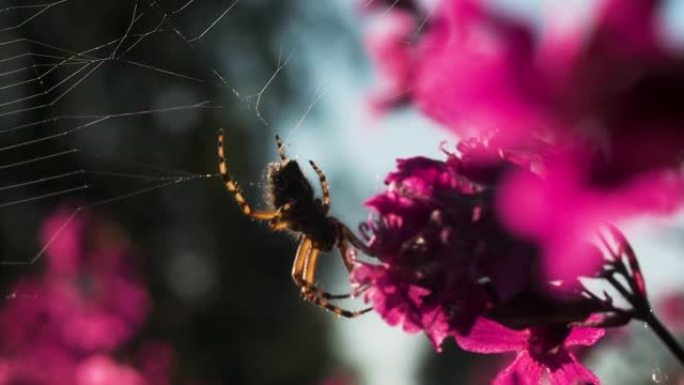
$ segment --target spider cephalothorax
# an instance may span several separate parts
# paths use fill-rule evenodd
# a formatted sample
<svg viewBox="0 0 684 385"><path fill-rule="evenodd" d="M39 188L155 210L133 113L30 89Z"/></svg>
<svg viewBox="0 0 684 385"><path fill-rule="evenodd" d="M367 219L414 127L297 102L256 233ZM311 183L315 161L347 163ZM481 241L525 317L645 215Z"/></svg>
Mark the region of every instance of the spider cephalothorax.
<svg viewBox="0 0 684 385"><path fill-rule="evenodd" d="M267 211L253 210L243 196L238 185L229 175L224 154L223 131L219 130L218 142L219 169L228 190L233 196L245 215L255 219L268 221L271 228L276 231L288 230L296 234L300 241L293 266L292 277L305 299L336 314L347 317L355 317L371 309L356 311L349 311L329 303L328 300L346 298L350 295L333 295L315 287L315 272L319 252L338 248L346 268L351 271L352 265L348 252L350 244L366 252L366 246L347 227L334 217L328 216L330 201L329 190L325 175L314 161L309 162L318 176L323 194L322 199L315 197L313 188L303 173L297 162L286 157L283 144L276 135L276 142L281 161L268 165L267 179L267 201L270 206Z"/></svg>
<svg viewBox="0 0 684 385"><path fill-rule="evenodd" d="M303 174L297 162L292 160L286 160L281 162L269 164L267 178L269 188L267 197L272 209L281 208L280 215L276 220L272 222L272 226L279 226L297 233L305 234L311 239L313 246L322 251L329 251L334 247L341 235L339 223L336 219L327 216L328 203L324 203L321 199L315 198L313 189L309 182ZM324 178L322 183L326 183Z"/></svg>

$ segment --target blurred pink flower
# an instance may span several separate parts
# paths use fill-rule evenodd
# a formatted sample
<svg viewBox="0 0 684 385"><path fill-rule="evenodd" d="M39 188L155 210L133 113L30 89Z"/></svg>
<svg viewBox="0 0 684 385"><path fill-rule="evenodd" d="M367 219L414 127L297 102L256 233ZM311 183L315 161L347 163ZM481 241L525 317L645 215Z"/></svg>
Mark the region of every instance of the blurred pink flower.
<svg viewBox="0 0 684 385"><path fill-rule="evenodd" d="M592 243L602 226L634 216L649 214L671 214L681 207L684 194L684 180L676 172L670 171L653 172L623 184L620 189L598 189L587 185L586 175L576 157L568 157L564 154L545 157L541 163L544 170L539 175L513 170L503 181L498 191L497 208L501 221L511 232L534 241L542 247L545 271L550 279L566 279L581 275L590 275L589 271L595 271L604 261L601 255L586 252L586 245Z"/></svg>
<svg viewBox="0 0 684 385"><path fill-rule="evenodd" d="M513 362L496 377L494 385L540 385L545 377L550 385L600 384L598 378L579 362L569 348L575 346L590 346L596 343L604 334L604 329L581 327L571 327L564 325L556 325L542 326L518 331L507 328L484 318L479 318L467 336L457 336L456 339L460 347L468 351L488 354L493 353L516 352L517 356Z"/></svg>
<svg viewBox="0 0 684 385"><path fill-rule="evenodd" d="M365 44L370 53L370 57L378 71L379 82L375 85L370 101L371 113L383 113L388 108L408 100L413 81L415 61L415 48L410 42L411 37L414 32L416 25L415 17L408 11L397 9L377 17L371 18L365 37Z"/></svg>
<svg viewBox="0 0 684 385"><path fill-rule="evenodd" d="M540 245L549 277L564 279L587 273L603 261L593 252L587 253L587 245L604 224L617 222L636 215L668 215L683 207L684 199L684 175L679 167L684 153L684 111L679 102L684 96L684 54L666 49L658 38L657 12L662 2L657 0L626 2L610 0L593 5L593 26L555 28L554 23L540 31L493 8L483 0L442 0L414 45L402 49L411 53L411 84L402 84L407 96L428 115L462 136L490 140L491 149L524 153L538 158L534 175L527 169L512 170L496 193L497 209L507 230ZM564 11L558 4L549 14Z"/></svg>
<svg viewBox="0 0 684 385"><path fill-rule="evenodd" d="M111 354L122 349L142 328L149 310L149 298L143 283L133 267L130 243L120 227L87 214L73 215L74 211L64 207L45 220L42 233L46 244L46 268L40 275L20 281L13 289L13 294L0 311L0 384L29 383L33 384L122 385L169 385L173 362L173 353L168 346L160 343L140 356L140 370L132 366L117 363ZM157 357L149 356L153 351Z"/></svg>
<svg viewBox="0 0 684 385"><path fill-rule="evenodd" d="M684 54L666 49L658 37L657 13L663 1L649 0L627 2L609 0L591 5L593 25L586 26L591 20L577 20L575 25L556 28L552 18L563 11L564 4L552 5L544 29L539 30L494 8L483 0L441 0L412 46L402 49L412 53L412 84L404 84L405 94L428 115L464 137L473 136L483 138L495 131L512 146L543 138L553 143L581 139L598 154L587 171L592 184L613 185L649 171L675 167L681 163L684 149L684 136L680 129L684 123L684 112L677 103L684 95ZM381 50L371 45L370 56L377 56ZM391 67L379 65L381 71Z"/></svg>
<svg viewBox="0 0 684 385"><path fill-rule="evenodd" d="M74 385L145 385L146 381L135 369L129 366L118 364L109 357L100 355L94 355L80 362L76 369L75 380Z"/></svg>
<svg viewBox="0 0 684 385"><path fill-rule="evenodd" d="M149 299L142 282L129 266L132 261L127 238L114 226L83 214L70 221L52 245L47 250L48 268L40 284L45 289L41 295L45 300L49 317L55 321L52 327L56 328L63 342L84 351L111 350L125 342L141 327L147 315ZM65 208L47 220L43 230L43 238L46 243L70 217L71 212Z"/></svg>
<svg viewBox="0 0 684 385"><path fill-rule="evenodd" d="M659 301L656 302L655 307L660 315L661 313L662 320L675 334L684 334L684 294L680 293L671 293L662 297Z"/></svg>
<svg viewBox="0 0 684 385"><path fill-rule="evenodd" d="M542 112L537 107L539 80L530 69L533 46L531 31L526 27L491 12L477 0L445 0L440 3L419 43L419 50L413 95L415 104L427 114L456 132L464 135L484 137L488 133L500 131L511 137L526 135L531 128L545 128Z"/></svg>

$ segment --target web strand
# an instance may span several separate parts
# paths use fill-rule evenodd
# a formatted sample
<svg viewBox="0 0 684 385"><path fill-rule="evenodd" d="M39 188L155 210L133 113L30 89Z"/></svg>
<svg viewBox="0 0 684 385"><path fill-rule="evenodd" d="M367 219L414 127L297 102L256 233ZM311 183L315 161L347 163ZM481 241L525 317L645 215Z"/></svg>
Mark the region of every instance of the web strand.
<svg viewBox="0 0 684 385"><path fill-rule="evenodd" d="M196 113L203 111L219 111L226 106L210 98L181 103L169 103L141 108L127 108L120 112L93 112L93 106L82 107L74 102L91 91L104 74L126 70L126 74L137 72L148 78L155 76L169 84L208 85L217 90L228 89L236 98L236 105L246 102L215 67L204 65L211 77L191 73L185 68L152 62L144 51L161 39L174 39L180 49L198 56L196 48L237 6L239 1L233 1L212 17L201 31L188 38L171 18L183 18L197 2L192 0L169 12L164 12L159 1L130 1L126 4L128 17L119 36L94 35L83 40L100 40L85 47L41 36L37 27L82 4L65 0L58 0L40 4L14 4L0 9L0 194L0 210L49 201L62 197L82 196L83 192L100 190L101 180L111 184L122 180L120 191L94 197L78 207L35 257L28 261L14 261L9 257L3 264L31 264L39 260L47 248L79 214L91 208L128 200L138 196L192 181L214 178L213 174L192 172L138 161L127 161L106 147L94 153L79 142L113 124L148 121L167 114ZM98 164L108 165L104 170Z"/></svg>

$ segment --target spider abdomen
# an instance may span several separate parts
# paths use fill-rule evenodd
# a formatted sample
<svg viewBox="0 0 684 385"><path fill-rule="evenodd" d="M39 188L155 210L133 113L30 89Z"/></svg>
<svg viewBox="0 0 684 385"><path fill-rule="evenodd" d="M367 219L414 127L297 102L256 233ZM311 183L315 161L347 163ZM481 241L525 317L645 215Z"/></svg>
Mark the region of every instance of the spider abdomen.
<svg viewBox="0 0 684 385"><path fill-rule="evenodd" d="M267 173L267 180L269 187L267 197L274 209L280 208L288 204L294 202L301 206L311 205L314 201L314 192L311 185L304 175L297 162L292 160L281 163L273 163L269 165Z"/></svg>

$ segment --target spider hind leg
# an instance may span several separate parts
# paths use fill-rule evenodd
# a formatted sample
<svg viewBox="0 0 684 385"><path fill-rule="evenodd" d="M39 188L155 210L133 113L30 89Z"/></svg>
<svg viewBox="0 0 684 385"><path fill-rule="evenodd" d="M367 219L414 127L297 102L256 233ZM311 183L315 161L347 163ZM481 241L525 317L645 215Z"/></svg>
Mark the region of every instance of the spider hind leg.
<svg viewBox="0 0 684 385"><path fill-rule="evenodd" d="M300 242L295 259L292 272L292 277L296 284L300 289L304 299L337 315L347 318L351 318L359 316L373 309L369 308L356 311L351 311L332 304L328 300L351 298L351 294L332 294L320 289L314 285L315 279L315 272L319 250L314 247L312 241L306 237Z"/></svg>
<svg viewBox="0 0 684 385"><path fill-rule="evenodd" d="M304 295L306 300L335 314L347 318L354 318L362 315L372 310L372 307L365 308L360 310L352 311L348 310L332 304L323 298L317 296L311 292L305 292Z"/></svg>

